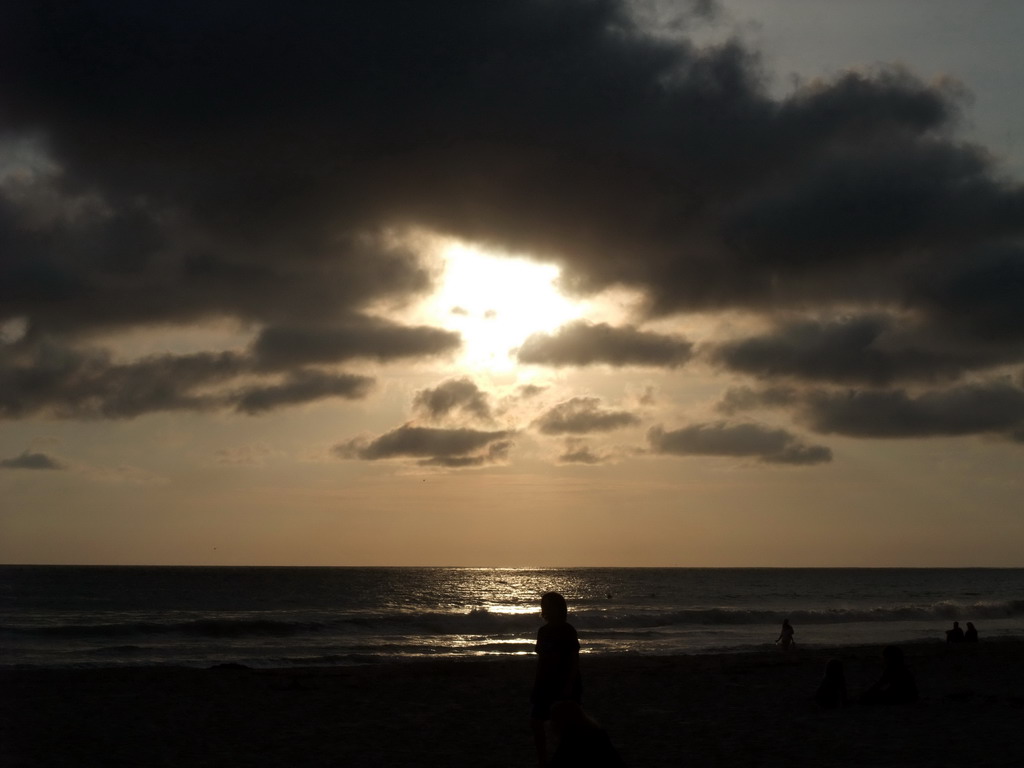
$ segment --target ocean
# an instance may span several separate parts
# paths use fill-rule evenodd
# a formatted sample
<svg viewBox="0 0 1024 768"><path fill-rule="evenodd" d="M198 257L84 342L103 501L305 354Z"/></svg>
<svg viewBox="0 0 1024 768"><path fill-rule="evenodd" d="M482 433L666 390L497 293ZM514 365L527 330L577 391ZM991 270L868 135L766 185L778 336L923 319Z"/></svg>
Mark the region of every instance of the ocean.
<svg viewBox="0 0 1024 768"><path fill-rule="evenodd" d="M0 667L106 667L130 665L209 666L232 663L261 668L348 665L433 658L530 656L540 620L539 597L548 590L565 595L585 654L674 655L771 649L784 617L795 626L798 648L930 641L941 642L953 621L974 622L983 640L1024 636L1024 569L801 569L575 568L557 569L290 567L0 566Z"/></svg>

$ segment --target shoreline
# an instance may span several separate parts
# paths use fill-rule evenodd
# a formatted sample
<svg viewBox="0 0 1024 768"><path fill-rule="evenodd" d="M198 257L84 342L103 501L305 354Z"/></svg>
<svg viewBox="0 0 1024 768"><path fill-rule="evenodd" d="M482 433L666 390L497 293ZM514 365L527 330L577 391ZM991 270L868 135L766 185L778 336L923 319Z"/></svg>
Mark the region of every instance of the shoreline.
<svg viewBox="0 0 1024 768"><path fill-rule="evenodd" d="M206 670L218 668L250 670L256 672L295 673L312 670L328 671L393 665L397 667L421 664L503 663L534 659L531 639L522 643L532 649L528 652L506 653L462 654L451 652L417 655L378 655L367 653L352 654L352 659L320 662L316 660L269 663L232 660L226 661L139 661L123 660L115 662L90 660L53 664L30 662L5 662L0 658L0 675L20 671L108 671L134 669L165 669ZM681 649L662 653L596 649L588 646L586 637L582 636L581 660L691 659L763 656L782 652L777 644L768 642L736 647ZM819 642L797 642L794 647L803 655L841 655L885 646L862 641L841 644L831 644ZM1019 645L1024 650L1024 631L1020 634L985 636L983 643L986 647ZM890 642L886 644L913 649L927 649L945 645L944 641L935 638L924 640L918 638Z"/></svg>
<svg viewBox="0 0 1024 768"><path fill-rule="evenodd" d="M357 666L254 669L229 665L209 668L139 667L76 669L0 668L0 764L7 766L75 765L352 766L534 766L527 705L533 670L532 657L422 660ZM941 642L901 644L922 695L918 704L882 707L855 705L836 711L819 710L811 700L828 658L843 660L851 699L881 675L880 646L849 646L669 656L582 655L585 710L606 728L613 743L629 766L726 765L802 766L921 765L1023 765L1024 751L1019 735L1024 716L1024 640L998 640L950 647Z"/></svg>

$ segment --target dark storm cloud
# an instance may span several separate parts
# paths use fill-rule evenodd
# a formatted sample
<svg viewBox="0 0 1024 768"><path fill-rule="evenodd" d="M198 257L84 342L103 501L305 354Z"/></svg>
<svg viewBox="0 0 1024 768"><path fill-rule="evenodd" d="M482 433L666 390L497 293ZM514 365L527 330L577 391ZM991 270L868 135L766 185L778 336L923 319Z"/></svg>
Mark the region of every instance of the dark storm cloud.
<svg viewBox="0 0 1024 768"><path fill-rule="evenodd" d="M594 324L581 320L564 325L552 334L538 333L529 336L517 351L517 359L522 363L550 365L554 366L606 364L614 366L650 366L674 368L685 363L691 356L692 344L679 337L642 331L630 326L616 327L603 323Z"/></svg>
<svg viewBox="0 0 1024 768"><path fill-rule="evenodd" d="M401 297L424 291L430 284L429 276L409 250L389 244L384 238L368 236L328 238L329 242L311 243L299 232L291 243L271 242L233 243L219 234L201 234L186 214L162 212L133 203L124 210L111 210L109 201L42 225L4 195L0 185L0 246L7 256L0 265L0 306L4 317L27 317L34 331L69 334L150 323L186 323L226 316L273 325L349 323L353 312L374 299L389 296ZM36 185L58 184L42 179Z"/></svg>
<svg viewBox="0 0 1024 768"><path fill-rule="evenodd" d="M489 462L486 456L472 456L470 457L433 457L428 459L424 459L417 462L418 466L428 466L455 469L469 468L482 466Z"/></svg>
<svg viewBox="0 0 1024 768"><path fill-rule="evenodd" d="M63 418L130 418L147 412L189 409L204 409L216 407L212 399L197 392L199 388L224 382L239 376L247 367L244 358L232 353L201 353L181 356L158 355L127 364L117 363L103 350L84 351L48 342L20 346L16 349L0 349L0 414L9 418L25 417L40 412Z"/></svg>
<svg viewBox="0 0 1024 768"><path fill-rule="evenodd" d="M564 452L558 458L558 462L570 464L573 463L590 465L602 463L605 458L592 452L589 446L584 442L578 439L570 438L566 440Z"/></svg>
<svg viewBox="0 0 1024 768"><path fill-rule="evenodd" d="M763 462L785 464L814 464L831 461L833 455L828 447L817 445L808 445L786 430L769 428L750 423L730 424L723 422L703 424L696 424L676 430L666 431L660 426L650 428L647 438L654 453L686 456L691 455L754 457Z"/></svg>
<svg viewBox="0 0 1024 768"><path fill-rule="evenodd" d="M835 433L857 437L876 437L889 438L951 436L991 433L1012 436L1024 427L1024 390L1006 381L958 386L950 389L911 394L903 390L885 391L813 392L805 396L800 415L814 431L821 433Z"/></svg>
<svg viewBox="0 0 1024 768"><path fill-rule="evenodd" d="M605 242L633 239L622 247L635 258L593 258L587 264L575 263L567 281L583 290L618 282L643 288L651 298L653 311L723 307L829 306L834 302L897 302L907 299L921 276L946 271L964 260L963 252L977 244L1019 237L1024 225L1024 196L1019 185L999 179L985 152L946 138L959 113L953 93L922 83L906 73L852 74L803 90L782 102L769 104L749 81L721 79L725 68L716 71L721 92L701 118L682 119L689 128L705 119L723 125L720 136L700 135L691 147L706 147L706 157L678 170L671 162L688 154L665 149L665 158L673 167L665 173L680 185L672 196L647 212L663 226L637 232L619 216L620 231Z"/></svg>
<svg viewBox="0 0 1024 768"><path fill-rule="evenodd" d="M537 418L533 424L541 433L549 435L580 434L609 431L637 424L641 421L637 416L629 412L608 410L600 408L600 399L595 397L576 397L556 405Z"/></svg>
<svg viewBox="0 0 1024 768"><path fill-rule="evenodd" d="M909 140L902 132L910 126L893 126L890 146L876 147L862 137L846 137L840 144L841 154L825 151L813 168L788 178L786 186L749 196L735 208L727 220L728 236L741 251L756 252L779 269L794 273L801 269L823 273L831 269L845 270L852 266L898 264L902 255L912 256L915 249L925 248L939 253L984 239L1020 235L1021 189L1006 187L989 176L989 164L982 154L932 139Z"/></svg>
<svg viewBox="0 0 1024 768"><path fill-rule="evenodd" d="M283 382L246 385L226 394L220 390L257 371L256 361L249 355L229 352L150 356L130 363L118 363L104 350L81 350L43 340L0 347L0 417L21 419L38 413L61 418L132 418L148 413L164 411L234 409L253 414L288 405L331 397L364 398L374 380L363 376L323 372L312 369L293 369Z"/></svg>
<svg viewBox="0 0 1024 768"><path fill-rule="evenodd" d="M18 343L0 346L0 417L16 418L44 412L63 418L132 418L149 412L181 410L213 410L231 407L252 415L279 407L331 397L358 399L366 396L374 380L363 376L306 368L307 364L327 364L367 357L382 361L445 354L459 347L459 335L431 327L407 327L369 318L348 318L344 327L324 328L272 327L263 330L248 351L149 356L129 363L115 362L110 353L101 349L85 349L44 339L26 339ZM210 390L245 376L262 376L270 372L286 372L285 382L264 380L238 388L228 396Z"/></svg>
<svg viewBox="0 0 1024 768"><path fill-rule="evenodd" d="M475 383L467 378L444 381L436 387L419 391L415 396L413 402L414 408L431 419L440 419L448 416L454 412L461 412L485 421L491 419L491 410L487 394L479 389Z"/></svg>
<svg viewBox="0 0 1024 768"><path fill-rule="evenodd" d="M785 408L795 405L799 400L799 391L789 387L769 387L758 390L749 387L741 386L727 389L720 401L715 406L716 410L727 415L732 415L738 412L753 410L760 408Z"/></svg>
<svg viewBox="0 0 1024 768"><path fill-rule="evenodd" d="M899 380L930 381L955 378L972 369L981 369L1013 361L1021 352L1020 345L981 345L978 340L957 339L948 334L929 333L927 329L915 328L883 315L872 314L825 321L803 320L780 325L771 333L712 345L705 351L710 360L731 370L769 379L785 377L809 381L884 386Z"/></svg>
<svg viewBox="0 0 1024 768"><path fill-rule="evenodd" d="M243 389L228 400L235 402L237 410L250 414L256 414L283 406L315 401L329 397L342 397L348 399L361 399L367 395L374 382L372 378L348 374L335 375L317 371L298 371L289 376L286 381L278 385L268 386L257 386Z"/></svg>
<svg viewBox="0 0 1024 768"><path fill-rule="evenodd" d="M360 358L368 358L386 361L404 358L421 357L450 353L458 349L461 344L460 336L456 333L425 326L413 327L401 326L375 319L359 318L347 322L344 327L317 328L270 327L261 332L254 345L253 351L261 366L271 369L283 369L297 365L340 362Z"/></svg>
<svg viewBox="0 0 1024 768"><path fill-rule="evenodd" d="M472 456L436 456L418 461L418 466L434 466L455 469L477 467L492 464L506 462L512 443L508 441L499 441L489 445L485 453Z"/></svg>
<svg viewBox="0 0 1024 768"><path fill-rule="evenodd" d="M0 469L57 470L65 469L64 465L47 454L42 453L26 451L16 457L0 460Z"/></svg>
<svg viewBox="0 0 1024 768"><path fill-rule="evenodd" d="M412 3L198 2L167 4L10 0L0 5L0 143L36 141L48 160L0 185L0 321L24 317L32 338L50 337L69 349L99 329L232 317L266 330L255 348L263 370L284 374L312 363L435 355L455 348L455 337L435 329L365 328L355 339L351 319L386 301L395 306L430 289L432 274L405 232L424 229L559 262L564 287L582 294L620 285L641 292L652 314L701 310L808 311L822 326L798 338L793 329L719 350L723 364L754 375L884 385L903 379L948 378L982 365L1022 361L1024 189L1002 175L987 152L955 137L962 101L957 87L924 82L898 68L840 75L774 99L756 55L736 42L707 47L644 32L619 0ZM44 365L48 389L1 395L6 415L47 407L73 415L129 415L150 410L215 407L200 390L143 379L139 394L122 391L142 371L82 360L59 377ZM519 360L548 365L682 366L692 355L688 341L635 330L577 324L523 344ZM840 304L845 312L906 312L922 328L948 331L966 350L976 341L986 364L931 345L881 348L899 333L863 321L841 329L826 318ZM697 1L678 17L677 33L714 6ZM26 375L17 367L0 372L6 382ZM203 384L228 380L212 372Z"/></svg>
<svg viewBox="0 0 1024 768"><path fill-rule="evenodd" d="M649 290L662 309L761 302L776 296L780 277L794 293L816 294L829 272L898 257L901 250L1020 233L1020 189L996 182L982 153L941 137L959 114L954 94L897 71L846 75L774 102L764 91L754 55L734 43L711 49L653 38L634 27L624 3L579 1L554 4L527 1L511 4L448 3L442 8L383 2L357 8L303 3L251 5L183 3L168 11L84 3L45 14L29 3L8 3L9 56L20 65L7 71L5 104L10 130L45 133L69 187L98 189L121 213L122 201L145 195L150 234L133 242L135 267L174 237L160 212L170 209L217 250L193 276L216 293L218 275L243 280L245 297L285 273L283 251L296 266L289 294L311 289L334 268L343 304L384 291L423 287L413 259L403 257L368 275L355 268L379 260L353 256L357 236L407 222L561 257L570 271L566 282L581 288L623 283Z"/></svg>
<svg viewBox="0 0 1024 768"><path fill-rule="evenodd" d="M403 457L423 458L436 463L444 461L450 466L463 460L481 457L503 457L507 452L512 433L508 431L482 431L464 428L456 429L427 428L408 425L404 425L369 442L356 440L340 444L333 449L335 453L344 458L357 458L365 460L376 460Z"/></svg>
<svg viewBox="0 0 1024 768"><path fill-rule="evenodd" d="M865 438L911 438L991 434L1000 434L1015 440L1024 428L1024 388L1004 379L915 392L898 389L836 390L814 389L804 391L790 387L768 387L760 390L744 387L729 388L717 406L718 410L728 415L761 408L779 408L791 410L797 419L815 432Z"/></svg>
<svg viewBox="0 0 1024 768"><path fill-rule="evenodd" d="M920 274L908 291L910 300L926 308L941 328L968 333L981 343L996 343L1015 354L1015 359L1020 360L1024 333L1024 247L1018 244L1002 244L966 253L964 259L937 271Z"/></svg>

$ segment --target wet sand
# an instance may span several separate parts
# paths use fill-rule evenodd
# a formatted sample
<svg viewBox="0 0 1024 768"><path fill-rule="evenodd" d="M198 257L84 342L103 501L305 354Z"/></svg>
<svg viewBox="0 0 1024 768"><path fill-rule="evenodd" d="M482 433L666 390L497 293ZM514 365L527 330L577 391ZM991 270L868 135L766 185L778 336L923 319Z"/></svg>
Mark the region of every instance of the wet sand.
<svg viewBox="0 0 1024 768"><path fill-rule="evenodd" d="M0 766L412 766L533 767L527 700L534 667L529 657L493 661L435 661L348 668L274 670L150 668L87 670L0 670ZM820 711L811 700L828 658L842 658L851 695L865 689L881 672L880 647L716 655L712 656L582 658L585 709L604 725L628 766L1024 766L1024 642L993 642L953 647L940 643L903 646L922 696L915 705L880 707L854 705L839 711Z"/></svg>

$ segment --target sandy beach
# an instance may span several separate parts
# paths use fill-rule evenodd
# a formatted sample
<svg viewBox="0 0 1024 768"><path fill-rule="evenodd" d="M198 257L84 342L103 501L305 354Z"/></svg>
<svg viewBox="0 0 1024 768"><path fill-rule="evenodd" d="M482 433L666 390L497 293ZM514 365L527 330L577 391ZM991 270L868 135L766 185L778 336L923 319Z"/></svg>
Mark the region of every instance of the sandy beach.
<svg viewBox="0 0 1024 768"><path fill-rule="evenodd" d="M525 657L494 661L426 662L362 667L282 670L149 668L0 671L0 766L422 766L527 767L535 764L529 730L527 701L533 660ZM882 673L879 647L674 657L582 657L585 709L605 727L628 766L1024 766L1024 642L983 642L974 647L934 644L905 646L906 658L918 681L922 698L915 705L875 707L854 704L839 711L820 710L811 700L828 658L842 659L853 697Z"/></svg>

